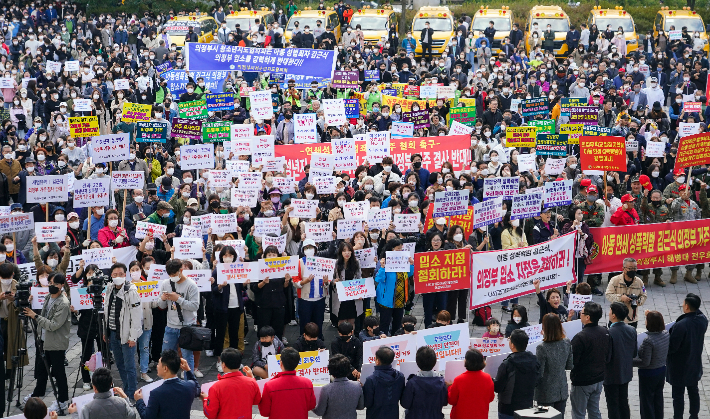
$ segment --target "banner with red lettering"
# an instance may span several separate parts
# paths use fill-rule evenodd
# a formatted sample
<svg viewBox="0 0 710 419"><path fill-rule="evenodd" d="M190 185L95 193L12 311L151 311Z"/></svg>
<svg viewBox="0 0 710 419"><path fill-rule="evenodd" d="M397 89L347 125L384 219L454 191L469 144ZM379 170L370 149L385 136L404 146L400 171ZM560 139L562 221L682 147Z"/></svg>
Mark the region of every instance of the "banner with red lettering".
<svg viewBox="0 0 710 419"><path fill-rule="evenodd" d="M454 135L450 136L424 137L390 139L390 155L398 166L403 172L409 168L411 155L417 153L421 154L423 158L422 167L432 172L439 171L443 163L447 161L452 163L454 171L460 171L471 162L470 144L470 137L466 135ZM287 176L295 176L297 181L304 177L304 166L310 163L312 153L331 153L331 143L317 143L315 144L303 144L279 145L275 146L275 157L286 157ZM366 157L366 141L356 141L356 155L358 165L362 165Z"/></svg>
<svg viewBox="0 0 710 419"><path fill-rule="evenodd" d="M468 248L454 250L419 253L415 253L415 280L414 285L416 294L466 289L470 286L470 256L471 252Z"/></svg>
<svg viewBox="0 0 710 419"><path fill-rule="evenodd" d="M643 269L669 267L710 262L710 218L701 220L681 221L666 223L590 228L594 241L591 257L592 263L586 266L585 274L613 272L618 272L622 270L623 258L630 257L636 259L639 270Z"/></svg>
<svg viewBox="0 0 710 419"><path fill-rule="evenodd" d="M515 249L481 252L475 252L471 253L472 265L472 272L470 306L472 310L483 306L525 295L535 293L534 280L540 280L540 289L544 290L563 285L569 280L576 278L574 271L575 238L577 232L572 232L552 240L531 246Z"/></svg>
<svg viewBox="0 0 710 419"><path fill-rule="evenodd" d="M473 206L469 206L467 214L451 216L445 217L449 226L460 225L464 231L464 237L468 237L473 231L473 222L474 218L473 213ZM427 231L434 226L433 210L434 204L429 204L424 224L424 231Z"/></svg>

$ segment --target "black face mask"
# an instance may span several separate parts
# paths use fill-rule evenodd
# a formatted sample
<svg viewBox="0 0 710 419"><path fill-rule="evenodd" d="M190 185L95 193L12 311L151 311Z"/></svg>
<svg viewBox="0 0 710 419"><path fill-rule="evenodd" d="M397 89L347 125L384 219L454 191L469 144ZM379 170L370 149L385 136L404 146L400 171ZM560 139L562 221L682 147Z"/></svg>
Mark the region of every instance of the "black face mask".
<svg viewBox="0 0 710 419"><path fill-rule="evenodd" d="M414 169L420 169L422 164L419 160L418 162L414 162L413 165Z"/></svg>
<svg viewBox="0 0 710 419"><path fill-rule="evenodd" d="M211 201L210 203L210 207L213 208L219 208L220 204L220 202L218 201Z"/></svg>
<svg viewBox="0 0 710 419"><path fill-rule="evenodd" d="M633 270L629 270L628 272L627 270L627 276L631 278L634 278L636 274L637 271Z"/></svg>
<svg viewBox="0 0 710 419"><path fill-rule="evenodd" d="M272 342L261 342L262 347L268 347L272 345Z"/></svg>
<svg viewBox="0 0 710 419"><path fill-rule="evenodd" d="M48 288L49 293L51 294L55 294L59 292L60 291L59 287L58 287L54 285L50 285Z"/></svg>
<svg viewBox="0 0 710 419"><path fill-rule="evenodd" d="M652 201L652 205L655 207L660 207L662 203L661 201Z"/></svg>

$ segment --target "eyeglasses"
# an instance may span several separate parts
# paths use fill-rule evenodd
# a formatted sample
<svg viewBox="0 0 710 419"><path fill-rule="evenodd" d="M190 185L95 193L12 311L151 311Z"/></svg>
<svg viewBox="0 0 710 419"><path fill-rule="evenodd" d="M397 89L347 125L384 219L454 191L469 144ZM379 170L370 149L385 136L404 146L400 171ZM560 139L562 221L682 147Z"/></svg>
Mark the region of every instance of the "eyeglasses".
<svg viewBox="0 0 710 419"><path fill-rule="evenodd" d="M583 311L580 313L582 315L589 316L589 314Z"/></svg>

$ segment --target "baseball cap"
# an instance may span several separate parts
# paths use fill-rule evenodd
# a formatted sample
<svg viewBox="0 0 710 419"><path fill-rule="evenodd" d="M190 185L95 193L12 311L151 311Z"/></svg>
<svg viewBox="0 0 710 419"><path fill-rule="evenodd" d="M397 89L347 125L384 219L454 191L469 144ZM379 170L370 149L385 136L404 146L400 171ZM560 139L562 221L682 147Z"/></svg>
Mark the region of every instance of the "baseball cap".
<svg viewBox="0 0 710 419"><path fill-rule="evenodd" d="M635 201L635 199L632 195L628 194L626 194L620 198L622 203L631 202Z"/></svg>

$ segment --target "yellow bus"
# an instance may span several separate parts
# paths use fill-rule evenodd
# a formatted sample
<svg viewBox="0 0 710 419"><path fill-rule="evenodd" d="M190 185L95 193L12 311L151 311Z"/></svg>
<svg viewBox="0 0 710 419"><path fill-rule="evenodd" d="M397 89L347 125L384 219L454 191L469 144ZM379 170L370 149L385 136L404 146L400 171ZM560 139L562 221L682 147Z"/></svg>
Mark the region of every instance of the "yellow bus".
<svg viewBox="0 0 710 419"><path fill-rule="evenodd" d="M396 31L398 27L398 21L397 16L390 6L379 8L371 8L367 7L355 10L349 25L354 29L360 24L365 40L365 44L372 45L376 44L383 37L387 40L390 26L394 24Z"/></svg>
<svg viewBox="0 0 710 419"><path fill-rule="evenodd" d="M239 24L242 31L250 31L255 25L255 19L259 19L261 24L268 25L274 22L274 17L273 13L264 7L259 10L251 10L247 8L242 8L238 11L234 11L224 17L228 27L231 31L235 30L237 24Z"/></svg>
<svg viewBox="0 0 710 419"><path fill-rule="evenodd" d="M286 42L290 42L295 26L295 22L299 22L299 27L302 32L305 26L309 26L312 35L317 27L317 22L319 19L322 23L321 29L325 30L329 26L331 27L338 43L340 41L342 33L338 15L331 7L327 10L311 10L310 8L306 8L306 10L300 11L296 11L291 17L288 22L284 35Z"/></svg>
<svg viewBox="0 0 710 419"><path fill-rule="evenodd" d="M706 55L710 50L708 43L708 37L703 20L699 14L695 11L690 10L687 6L680 10L671 10L666 6L657 12L654 22L654 29L653 34L656 38L660 31L664 31L667 37L672 26L677 30L681 30L685 26L691 37L694 32L699 32L700 37L704 44L703 49Z"/></svg>
<svg viewBox="0 0 710 419"><path fill-rule="evenodd" d="M503 39L509 36L512 29L513 21L513 15L508 6L502 6L501 9L488 9L487 7L481 6L480 10L473 16L471 24L471 31L483 33L484 30L489 27L489 23L492 21L496 30L491 48L492 54L498 54L501 49ZM474 38L478 37L474 34Z"/></svg>
<svg viewBox="0 0 710 419"><path fill-rule="evenodd" d="M613 9L601 9L601 7L594 6L593 10L590 11L587 24L590 29L592 24L596 24L597 28L601 32L605 31L607 26L611 24L611 29L615 32L622 28L627 46L627 56L639 48L639 40L634 22L632 16L621 6L617 6Z"/></svg>
<svg viewBox="0 0 710 419"><path fill-rule="evenodd" d="M418 57L422 55L422 46L420 40L421 31L425 28L425 23L429 22L431 29L433 29L432 44L432 56L441 56L449 42L454 36L456 27L452 14L448 7L438 6L423 6L415 15L412 24L412 36L418 42L414 55Z"/></svg>
<svg viewBox="0 0 710 419"><path fill-rule="evenodd" d="M534 30L534 23L538 25L537 31L539 36L540 46L544 45L544 32L549 24L555 33L554 48L554 54L558 57L563 57L567 51L567 46L564 42L570 27L570 23L569 18L562 8L558 6L545 6L535 5L529 12L526 23L525 38L527 54L530 54L532 47L532 37Z"/></svg>
<svg viewBox="0 0 710 419"><path fill-rule="evenodd" d="M215 38L218 27L216 20L210 16L178 16L174 17L164 24L162 28L166 29L168 35L171 43L175 43L178 49L184 48L185 38L191 26L198 37L198 42L203 43L211 43Z"/></svg>

